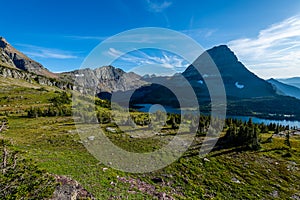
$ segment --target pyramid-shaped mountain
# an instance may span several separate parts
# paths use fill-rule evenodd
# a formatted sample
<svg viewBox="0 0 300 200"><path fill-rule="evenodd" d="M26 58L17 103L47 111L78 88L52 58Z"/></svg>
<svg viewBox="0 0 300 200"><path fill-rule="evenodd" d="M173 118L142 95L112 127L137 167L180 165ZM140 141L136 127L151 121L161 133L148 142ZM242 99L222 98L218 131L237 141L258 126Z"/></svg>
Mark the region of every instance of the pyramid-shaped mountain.
<svg viewBox="0 0 300 200"><path fill-rule="evenodd" d="M271 84L255 75L255 74L251 72L240 62L232 51L225 45L221 45L208 50L203 53L180 75L177 74L171 77L165 78L153 78L153 81L148 76L146 80L149 82L158 82L158 84L154 84L150 86L142 88L135 92L135 96L132 98L134 102L142 101L142 103L159 103L158 100L168 105L176 103L176 98L172 92L167 90L164 86L168 86L169 85L179 91L183 91L188 87L192 86L199 101L201 103L210 101L210 93L219 91L208 91L207 83L217 84L222 83L224 84L226 95L228 101L236 101L248 99L279 96ZM160 94L161 98L158 98L158 91ZM218 85L214 85L215 88L218 88ZM220 79L222 81L216 81L216 79ZM183 80L183 79L189 80L187 82ZM213 68L218 70L212 70Z"/></svg>
<svg viewBox="0 0 300 200"><path fill-rule="evenodd" d="M168 105L174 107L181 107L175 94L165 86L171 86L177 90L189 105L190 96L184 94L185 89L190 86L194 89L200 108L204 112L209 112L211 100L211 92L214 92L214 96L218 96L218 88L223 88L217 84L223 84L226 92L227 106L227 115L238 115L255 116L265 118L270 118L283 119L287 116L291 116L291 120L300 118L300 110L294 109L296 107L300 107L300 101L292 97L279 95L273 85L257 76L251 72L240 62L232 51L226 45L221 45L208 50L203 53L180 75L176 75L163 79L154 79L159 83L149 86L143 87L135 91L131 99L132 105L144 103ZM209 91L207 83L213 83L215 91ZM147 81L151 83L151 78L147 77ZM213 68L218 70L212 70ZM184 81L184 79L189 81Z"/></svg>
<svg viewBox="0 0 300 200"><path fill-rule="evenodd" d="M240 62L232 51L225 45L221 45L213 48L205 52L195 60L193 64L191 65L182 73L189 81L198 92L203 93L207 92L205 84L205 80L215 79L218 76L212 72L211 68L215 66L219 71L225 87L226 93L228 99L239 99L259 97L264 97L277 95L275 91L271 84L255 75L255 74L251 72ZM202 72L200 75L198 71Z"/></svg>

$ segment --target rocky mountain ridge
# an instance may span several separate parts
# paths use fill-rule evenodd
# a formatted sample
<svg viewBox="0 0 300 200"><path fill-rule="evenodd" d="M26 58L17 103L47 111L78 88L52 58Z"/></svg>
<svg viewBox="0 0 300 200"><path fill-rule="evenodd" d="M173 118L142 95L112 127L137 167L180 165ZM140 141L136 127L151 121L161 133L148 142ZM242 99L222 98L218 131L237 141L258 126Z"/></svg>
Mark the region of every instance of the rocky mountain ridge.
<svg viewBox="0 0 300 200"><path fill-rule="evenodd" d="M44 67L39 63L31 59L19 51L17 50L11 45L2 37L0 37L0 64L3 66L11 67L11 68L23 70L24 71L33 73L39 75L51 78L58 78L58 76L50 71Z"/></svg>
<svg viewBox="0 0 300 200"><path fill-rule="evenodd" d="M298 99L300 99L300 89L297 87L283 83L277 80L273 79L266 80L273 85L276 90L277 93L281 95L294 97Z"/></svg>
<svg viewBox="0 0 300 200"><path fill-rule="evenodd" d="M121 91L122 92L136 89L142 86L147 84L147 82L142 80L142 77L132 72L128 73L124 72L122 69L116 68L112 66L103 66L103 67L92 69L86 68L60 74L61 79L69 80L69 82L74 82L75 86L74 89L79 91L83 93L95 92L96 94L103 93L110 93L117 92Z"/></svg>
<svg viewBox="0 0 300 200"><path fill-rule="evenodd" d="M146 81L141 80L140 76L134 73L127 73L120 69L110 66L106 66L94 69L81 69L63 73L53 73L48 70L39 63L31 59L16 49L11 45L2 37L0 37L0 76L21 79L31 83L37 83L41 85L53 86L64 89L76 90L86 94L89 91L94 91L98 93L104 92L111 93L115 91L125 91L135 89L147 83Z"/></svg>
<svg viewBox="0 0 300 200"><path fill-rule="evenodd" d="M190 95L184 95L187 86L192 86L196 95L200 105L204 105L204 109L209 111L210 99L210 93L207 88L206 80L213 80L217 77L210 70L211 65L215 65L219 71L226 90L228 113L232 115L251 115L267 117L269 112L278 113L279 116L286 114L293 116L300 115L297 110L293 109L290 105L299 105L300 101L291 97L279 95L274 87L266 81L258 77L247 69L237 58L233 52L225 45L221 45L208 50L198 57L183 73L168 77L164 77L148 76L142 77L134 73L127 73L122 70L112 66L108 66L92 69L81 69L63 73L55 74L47 70L42 66L16 50L1 37L0 52L0 76L21 79L42 85L55 86L61 89L66 89L75 90L85 94L97 95L98 97L109 99L113 93L122 104L124 99L130 97L130 105L144 103L159 104L177 107L179 106L177 97L166 86L170 86L177 89L181 95L189 101ZM202 72L200 75L196 69L200 68ZM258 103L265 106L257 106ZM156 83L152 85L152 81ZM45 71L51 74L44 73Z"/></svg>
<svg viewBox="0 0 300 200"><path fill-rule="evenodd" d="M291 77L293 78L278 79L276 79L276 80L288 85L290 85L296 87L300 89L300 77Z"/></svg>
<svg viewBox="0 0 300 200"><path fill-rule="evenodd" d="M30 83L35 83L46 86L53 86L63 90L68 89L73 90L73 83L69 82L62 81L58 79L52 78L47 77L39 75L29 72L10 67L3 65L0 64L0 76L7 78L21 79L26 81Z"/></svg>

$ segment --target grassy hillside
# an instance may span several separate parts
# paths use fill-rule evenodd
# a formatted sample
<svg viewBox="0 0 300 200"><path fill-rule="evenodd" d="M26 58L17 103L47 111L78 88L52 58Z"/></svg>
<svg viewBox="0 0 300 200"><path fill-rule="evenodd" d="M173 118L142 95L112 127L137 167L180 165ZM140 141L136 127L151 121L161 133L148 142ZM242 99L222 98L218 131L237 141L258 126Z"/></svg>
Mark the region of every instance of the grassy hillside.
<svg viewBox="0 0 300 200"><path fill-rule="evenodd" d="M42 88L37 85L32 85L19 80L12 83L10 79L0 79L0 115L6 115L9 122L9 130L0 133L1 137L10 141L16 150L21 151L25 157L37 162L38 167L42 168L51 174L66 175L76 180L81 184L98 199L160 199L164 197L172 199L279 199L300 198L300 136L291 136L291 149L286 145L283 137L273 137L272 142L264 143L273 134L270 132L261 134L262 148L257 151L251 151L238 147L225 147L222 143L204 159L199 157L199 149L203 136L198 136L188 151L174 163L163 169L151 173L141 174L131 174L115 170L101 163L88 153L79 137L72 117L63 116L28 118L26 110L31 107L45 107L52 105L51 99L60 95L60 91L53 88ZM111 141L125 149L135 152L147 152L159 148L167 141L172 138L175 130L169 129L159 135L155 135L151 138L137 139L119 131L115 133L105 131ZM107 127L113 127L108 123L103 125L103 131ZM107 108L97 107L103 111L109 112ZM143 132L143 126L138 126L141 132ZM81 124L80 127L90 126L87 124ZM137 116L140 113L132 113Z"/></svg>

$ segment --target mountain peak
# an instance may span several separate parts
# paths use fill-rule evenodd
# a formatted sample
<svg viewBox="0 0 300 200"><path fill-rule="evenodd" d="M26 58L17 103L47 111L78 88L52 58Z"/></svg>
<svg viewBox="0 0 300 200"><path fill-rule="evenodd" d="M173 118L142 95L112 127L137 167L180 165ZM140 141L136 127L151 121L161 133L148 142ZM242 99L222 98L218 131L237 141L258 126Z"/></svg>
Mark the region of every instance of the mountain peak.
<svg viewBox="0 0 300 200"><path fill-rule="evenodd" d="M40 75L53 78L57 78L57 75L49 71L45 68L39 63L31 59L16 49L5 40L5 38L1 37L0 38L0 64L14 68L34 73Z"/></svg>
<svg viewBox="0 0 300 200"><path fill-rule="evenodd" d="M96 69L107 70L114 71L118 71L122 73L125 73L122 69L114 67L114 66L109 65L107 66L103 66L95 69L98 70Z"/></svg>
<svg viewBox="0 0 300 200"><path fill-rule="evenodd" d="M273 96L275 92L272 86L266 81L261 79L247 69L238 59L232 50L228 46L224 45L220 45L208 50L198 57L195 62L186 69L183 73L183 75L193 82L198 83L200 79L202 82L204 77L210 78L218 76L210 69L215 66L216 66L223 80L227 96L231 98L248 98L268 96ZM198 70L195 69L201 69L202 76L200 75ZM200 87L199 84L196 85Z"/></svg>
<svg viewBox="0 0 300 200"><path fill-rule="evenodd" d="M220 46L216 46L208 50L207 51L207 52L218 66L218 63L222 63L222 65L229 63L236 62L238 61L238 59L232 50L226 45L218 45Z"/></svg>
<svg viewBox="0 0 300 200"><path fill-rule="evenodd" d="M4 48L9 44L5 39L4 37L0 36L0 48Z"/></svg>
<svg viewBox="0 0 300 200"><path fill-rule="evenodd" d="M70 72L66 72L62 74L65 77L70 78L69 81L75 81L77 90L81 91L82 93L86 93L90 91L96 91L97 94L99 94L99 97L108 98L107 94L112 92L125 91L136 89L142 86L148 82L143 81L140 76L132 72L128 73L124 72L122 69L118 68L108 65L109 66L104 66L93 69L88 68L76 70Z"/></svg>
<svg viewBox="0 0 300 200"><path fill-rule="evenodd" d="M208 50L219 49L226 50L231 51L231 50L227 45L223 44L220 45L212 47L214 48L212 48Z"/></svg>

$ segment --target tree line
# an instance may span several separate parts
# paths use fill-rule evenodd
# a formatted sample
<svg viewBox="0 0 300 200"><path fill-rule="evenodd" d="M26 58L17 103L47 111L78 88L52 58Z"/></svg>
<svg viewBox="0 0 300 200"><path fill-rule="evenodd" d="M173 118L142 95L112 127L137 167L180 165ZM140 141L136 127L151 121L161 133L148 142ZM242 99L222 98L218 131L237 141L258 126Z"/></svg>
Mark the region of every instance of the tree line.
<svg viewBox="0 0 300 200"><path fill-rule="evenodd" d="M62 116L71 116L72 114L72 110L70 105L71 101L71 97L65 92L63 92L59 95L50 99L51 105L45 108L37 107L32 107L27 110L27 117L33 118L42 117Z"/></svg>

